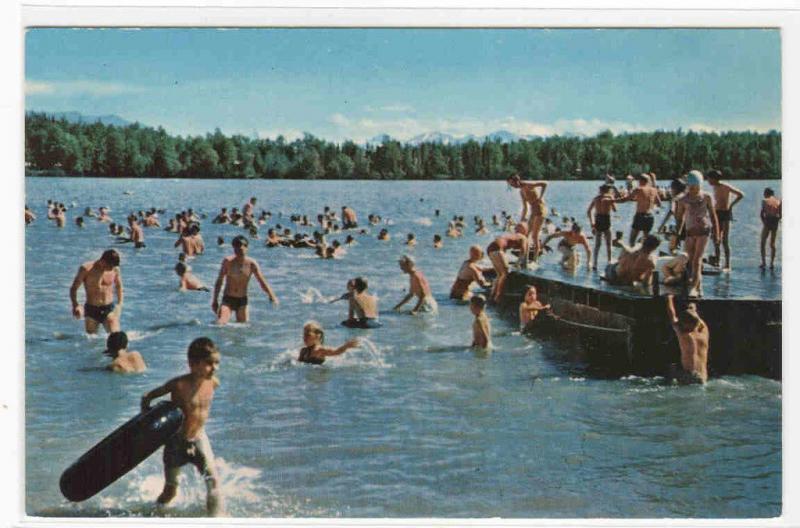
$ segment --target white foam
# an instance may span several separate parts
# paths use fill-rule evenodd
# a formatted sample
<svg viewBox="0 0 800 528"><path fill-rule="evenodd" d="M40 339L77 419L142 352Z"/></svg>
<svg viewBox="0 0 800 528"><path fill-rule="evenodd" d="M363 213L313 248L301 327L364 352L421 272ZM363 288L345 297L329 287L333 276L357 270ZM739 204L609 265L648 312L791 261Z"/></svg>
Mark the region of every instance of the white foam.
<svg viewBox="0 0 800 528"><path fill-rule="evenodd" d="M425 217L421 217L413 220L414 223L421 225L427 226L431 226L433 221L429 218Z"/></svg>
<svg viewBox="0 0 800 528"><path fill-rule="evenodd" d="M313 287L309 287L305 293L301 293L300 296L301 301L303 304L324 303L330 303L331 301L336 300L339 296L334 296L328 297L324 296L317 288Z"/></svg>

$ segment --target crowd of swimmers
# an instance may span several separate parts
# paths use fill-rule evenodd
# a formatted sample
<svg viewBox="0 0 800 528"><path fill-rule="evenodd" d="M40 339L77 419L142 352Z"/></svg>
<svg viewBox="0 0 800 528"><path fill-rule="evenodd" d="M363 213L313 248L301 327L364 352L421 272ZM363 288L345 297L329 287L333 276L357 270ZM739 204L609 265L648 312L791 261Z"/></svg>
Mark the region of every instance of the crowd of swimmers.
<svg viewBox="0 0 800 528"><path fill-rule="evenodd" d="M519 191L523 207L518 220L506 212L492 216L490 224L501 231L484 249L492 267L482 267L484 248L472 244L452 283L449 298L467 304L473 317L471 346L491 349L491 323L486 311L487 304L501 302L509 272L509 255L516 255L517 266L522 270L539 261L555 239L563 268L574 270L579 267L581 247L589 269L597 271L600 249L605 248L606 265L603 279L615 285L648 285L653 281L660 239L653 234L655 209L665 200L672 204L656 232L670 240L667 260L661 268L664 285L685 285L689 298L702 296L702 261L710 237L715 250L707 262L731 271L730 231L733 207L745 197L741 191L723 180L720 171L712 170L706 175L713 192L702 191L703 175L695 170L671 181L668 188L658 188L654 173L625 178L625 187L616 187L614 178L608 175L587 207L588 231L574 218L563 218L560 226L549 217L544 197L549 185L544 181L525 181L513 174L506 182ZM252 276L273 305L280 303L256 260L248 255L250 239L258 240L258 228L273 219L271 211L256 212L257 199L253 197L240 209L223 207L211 222L241 227L247 234L231 239L232 255L224 257L212 290L192 274L188 259L203 255L206 247L200 231L205 216L188 209L174 215L164 229L179 235L174 245L181 250L175 269L181 290L211 291L211 308L218 324L226 324L232 317L239 322L248 322L248 286ZM176 494L178 469L187 462L197 466L208 486L208 513L221 512L218 478L210 445L204 429L217 380L221 352L209 338L194 339L187 350L189 373L148 392L142 399L143 411L153 399L168 394L186 416L181 432L168 443L163 454L166 482L157 503L166 505ZM115 372L140 372L147 367L140 353L128 350L128 336L119 328L124 295L119 252L109 248L97 259L80 265L69 292L74 318L83 318L85 331L92 335L102 326L108 334L106 354L112 359L107 368ZM343 205L339 216L328 206L312 221L302 213L288 216L288 224L316 229L312 236L278 224L267 229L264 245L271 248L313 249L320 258L341 258L359 235L369 235L352 208ZM666 313L678 339L681 355L678 380L705 383L709 333L693 302L676 303L673 295L666 295ZM81 229L89 218L109 224L109 233L119 242L130 242L138 249L146 248L144 228L162 228L158 217L166 211L153 209L127 214L127 230L112 220L108 207L100 207L96 212L87 207L74 223ZM367 278L357 277L348 281L345 294L334 300L348 301L347 318L342 324L354 328L378 328L378 298L369 292ZM407 293L394 307L395 311L414 300L410 313L436 312L437 306L428 280L408 253L397 261L401 271L409 276ZM297 361L322 365L326 357L339 355L360 345L354 338L337 347L325 346L323 326L312 320L303 326L302 342ZM764 192L760 215L763 227L760 240L762 268L766 266L766 243L770 248L770 267L774 267L776 235L781 217L781 202L769 187ZM551 309L532 285L525 292L518 311L521 327L534 324L538 315ZM620 230L612 240L612 213L629 201L637 207L626 245ZM66 205L48 199L47 216L59 228L66 226ZM463 215L448 220L445 237L462 238L469 229ZM390 240L389 222L375 214L368 215L369 226L381 226L378 241ZM488 234L488 222L477 216L472 218L476 235ZM37 220L33 211L25 206L25 225ZM415 234L408 233L404 243L411 248L418 243ZM434 234L433 249L444 247L442 235ZM345 241L327 239L347 231ZM86 297L83 305L77 301L81 287ZM485 290L487 295L472 292L474 285ZM616 259L612 259L612 246L620 248ZM220 236L217 245L226 244Z"/></svg>

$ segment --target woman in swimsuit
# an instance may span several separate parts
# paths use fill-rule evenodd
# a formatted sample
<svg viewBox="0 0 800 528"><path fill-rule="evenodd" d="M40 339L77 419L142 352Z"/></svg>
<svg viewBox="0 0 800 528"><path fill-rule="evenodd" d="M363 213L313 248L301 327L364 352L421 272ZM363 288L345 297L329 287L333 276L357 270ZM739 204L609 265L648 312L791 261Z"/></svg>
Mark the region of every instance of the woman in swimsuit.
<svg viewBox="0 0 800 528"><path fill-rule="evenodd" d="M701 296L702 264L702 258L710 235L712 235L715 242L719 239L719 225L710 194L700 190L704 175L697 170L689 171L687 178L688 189L676 202L676 210L675 215L679 222L678 233L683 226L686 230L685 249L689 258L690 289L689 296Z"/></svg>
<svg viewBox="0 0 800 528"><path fill-rule="evenodd" d="M324 331L319 323L312 321L308 321L303 328L303 341L305 346L301 349L298 357L298 361L318 365L324 363L326 357L339 355L354 347L358 346L359 342L357 339L351 339L341 346L335 349L323 346L324 340Z"/></svg>
<svg viewBox="0 0 800 528"><path fill-rule="evenodd" d="M541 250L541 246L539 236L541 228L547 213L547 207L543 197L547 187L547 182L543 181L522 181L519 176L516 174L508 178L507 182L511 187L519 189L523 207L520 219L520 222L525 222L527 216L527 222L528 234L532 238L534 254L534 261L538 260Z"/></svg>
<svg viewBox="0 0 800 528"><path fill-rule="evenodd" d="M504 234L498 237L488 246L486 251L493 266L497 274L492 291L492 298L493 302L498 302L503 294L504 286L509 270L505 252L506 249L515 249L519 250L520 254L518 261L520 269L526 269L528 260L528 235L527 228L524 223L518 223L515 228L515 232L511 234Z"/></svg>
<svg viewBox="0 0 800 528"><path fill-rule="evenodd" d="M478 245L472 245L469 250L469 259L464 261L451 288L450 298L463 301L468 300L472 295L470 287L473 282L477 282L481 287L487 287L491 284L484 278L481 270L477 264L483 257L483 251Z"/></svg>

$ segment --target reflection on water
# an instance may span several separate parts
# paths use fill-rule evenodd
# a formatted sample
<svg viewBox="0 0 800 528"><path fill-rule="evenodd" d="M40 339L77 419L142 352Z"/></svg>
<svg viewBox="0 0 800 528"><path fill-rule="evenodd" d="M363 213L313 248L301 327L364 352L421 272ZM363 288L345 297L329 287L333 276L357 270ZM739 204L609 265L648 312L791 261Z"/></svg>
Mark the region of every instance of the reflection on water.
<svg viewBox="0 0 800 528"><path fill-rule="evenodd" d="M491 310L494 348L490 356L470 349L472 317L467 306L444 300L469 244L488 245L492 236L468 234L434 251L431 241L453 215L490 217L502 210L518 214L520 199L500 182L435 182L145 181L90 179L27 179L27 201L40 218L26 230L26 506L31 516L203 516L204 486L187 466L175 506L157 512L152 503L162 484L160 455L154 456L94 498L80 504L68 504L57 491L59 473L92 444L136 413L140 395L186 369L185 352L190 339L207 334L222 348L221 380L207 428L220 468L228 512L233 516L371 517L730 517L779 515L781 503L781 383L753 376L716 378L704 387L672 387L659 378L600 378L565 358L570 351L520 336L515 318ZM116 376L102 371L104 338L87 338L69 312L68 289L77 266L113 244L105 226L91 222L81 231L70 222L85 206L109 205L114 219L151 206L168 210L163 219L185 207L212 216L221 206L240 207L251 196L273 214L270 225L290 226L289 213L317 214L325 205L354 207L362 221L373 212L393 223L369 228L340 260L319 260L305 250L270 249L253 240L250 248L282 303L274 308L255 284L250 289L250 323L214 326L209 293L177 291L175 234L148 228L143 251L120 245L126 293L122 324L150 367L144 375ZM718 294L780 296L780 277L758 273L757 215L761 182L741 183L748 196L740 205L733 229L734 273L705 283ZM346 315L346 303L327 303L344 292L347 279L362 274L380 299L382 329L353 331L338 324ZM409 284L395 263L402 253L412 253L440 302L439 315L411 316L390 312ZM336 347L352 336L362 339L361 347L316 367L296 362L304 321L315 318L326 328L326 343ZM213 243L219 235L229 242L238 229L203 222L207 253L191 261L194 275L213 285L222 258L231 248ZM548 204L581 221L597 183L555 183L548 190ZM47 198L76 204L66 228L57 230L44 219ZM616 225L628 226L633 208L623 205ZM539 272L559 274L552 255L544 260ZM412 249L402 244L406 233L414 231L420 244ZM381 226L394 235L389 243L375 240ZM573 280L594 280L580 269Z"/></svg>

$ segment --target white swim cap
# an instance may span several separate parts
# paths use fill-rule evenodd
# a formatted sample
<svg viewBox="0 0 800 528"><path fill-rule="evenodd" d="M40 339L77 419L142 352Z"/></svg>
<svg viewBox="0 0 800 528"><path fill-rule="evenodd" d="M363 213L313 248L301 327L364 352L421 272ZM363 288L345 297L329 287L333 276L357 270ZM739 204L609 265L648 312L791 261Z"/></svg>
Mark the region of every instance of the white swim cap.
<svg viewBox="0 0 800 528"><path fill-rule="evenodd" d="M687 185L701 185L704 179L703 174L697 170L693 170L688 173L687 178Z"/></svg>

